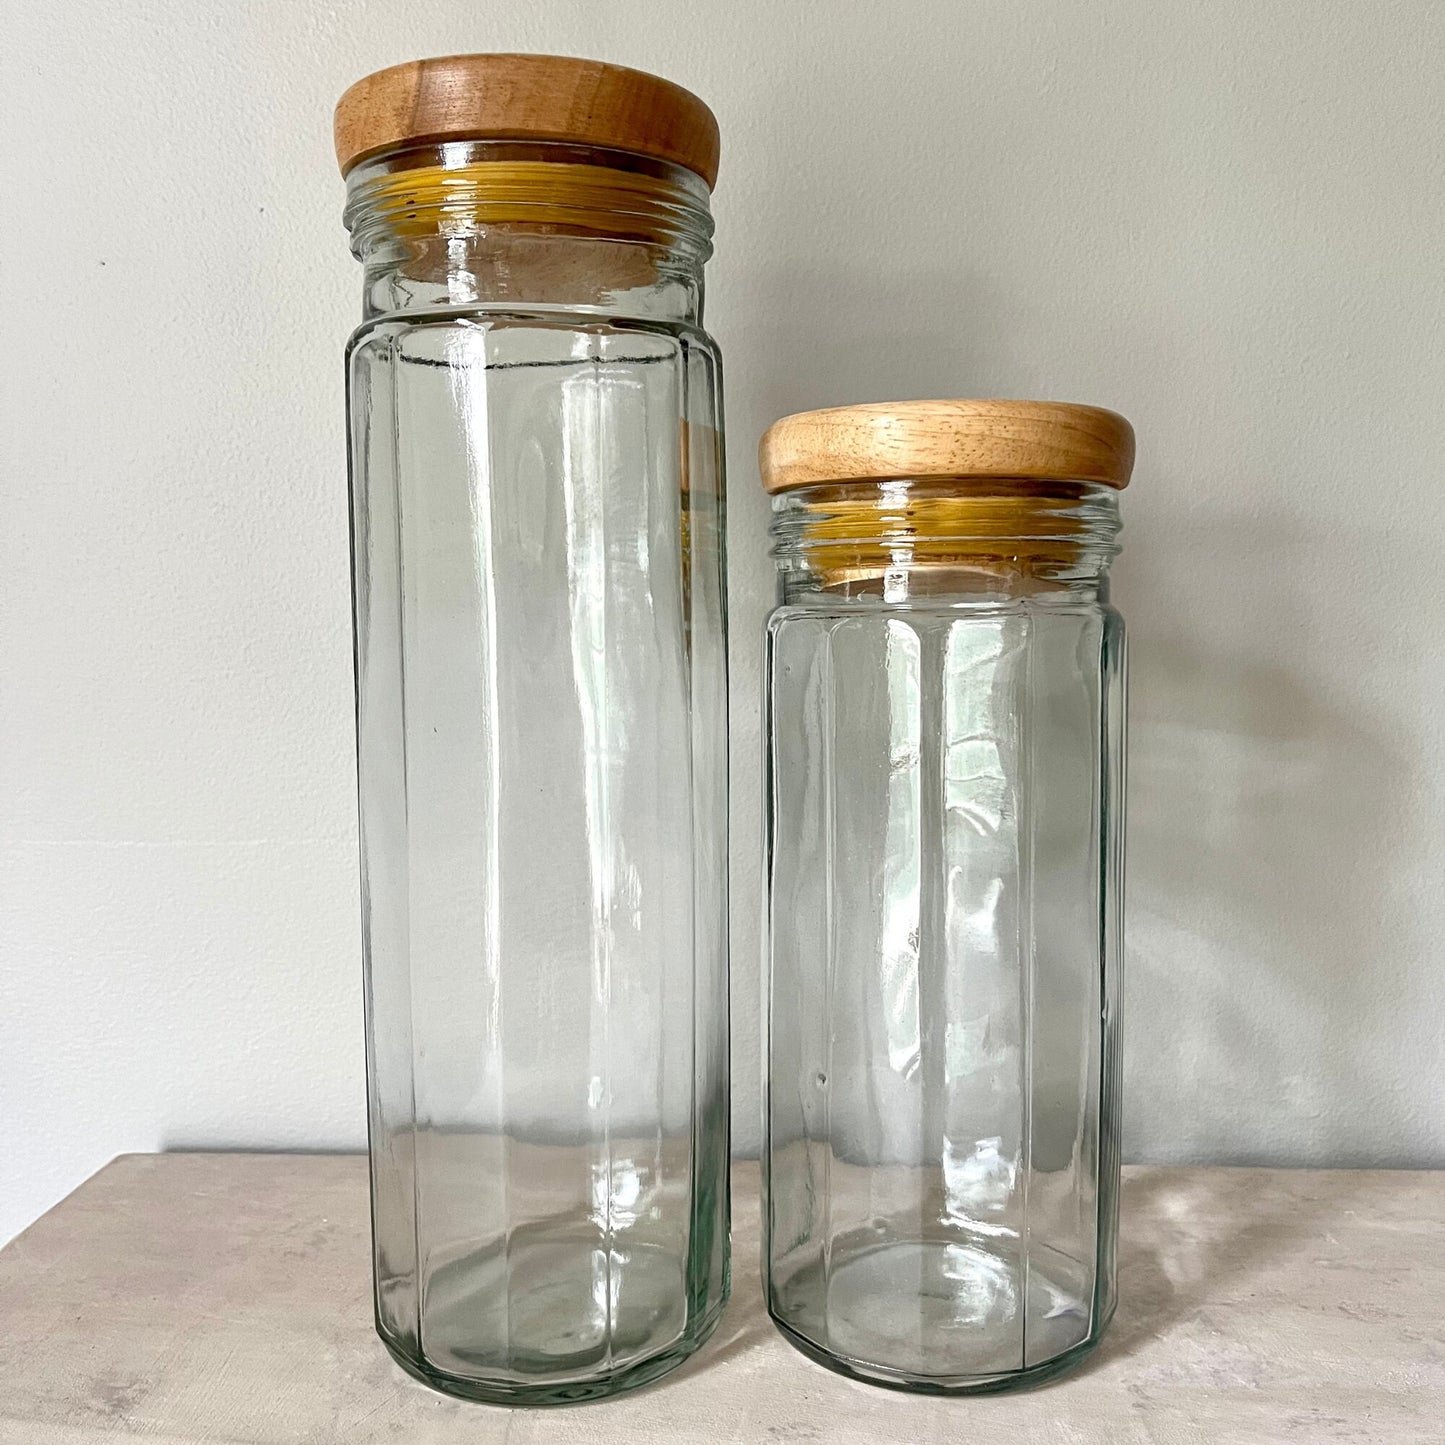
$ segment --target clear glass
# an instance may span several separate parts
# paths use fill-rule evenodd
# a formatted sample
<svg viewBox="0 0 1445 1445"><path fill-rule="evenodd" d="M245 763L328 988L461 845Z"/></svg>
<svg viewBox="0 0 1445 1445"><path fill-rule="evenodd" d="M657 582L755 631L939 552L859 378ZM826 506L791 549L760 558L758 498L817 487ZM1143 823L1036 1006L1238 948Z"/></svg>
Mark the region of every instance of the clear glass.
<svg viewBox="0 0 1445 1445"><path fill-rule="evenodd" d="M1095 1345L1113 1313L1119 1157L1118 1062L1123 844L1124 627L1107 600L1107 569L1118 530L1116 494L1092 484L894 482L800 489L776 499L773 531L782 595L767 632L767 851L768 1017L764 1181L764 1286L770 1312L789 1340L814 1359L861 1380L937 1393L995 1390L1034 1381L1067 1367Z"/></svg>
<svg viewBox="0 0 1445 1445"><path fill-rule="evenodd" d="M719 353L701 328L702 272L710 231L703 183L667 166L640 181L621 158L549 148L454 144L377 160L351 174L347 220L365 272L365 319L348 346L358 737L376 1325L402 1366L446 1392L495 1402L554 1403L608 1394L659 1376L695 1350L716 1323L729 1289L725 591ZM633 186L632 215L610 209Z"/></svg>

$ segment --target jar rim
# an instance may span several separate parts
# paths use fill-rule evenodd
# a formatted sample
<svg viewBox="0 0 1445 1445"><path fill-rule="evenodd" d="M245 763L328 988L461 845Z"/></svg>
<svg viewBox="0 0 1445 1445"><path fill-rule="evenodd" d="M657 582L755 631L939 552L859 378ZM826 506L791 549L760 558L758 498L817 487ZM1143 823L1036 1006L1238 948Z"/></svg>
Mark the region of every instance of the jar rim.
<svg viewBox="0 0 1445 1445"><path fill-rule="evenodd" d="M481 141L410 147L373 157L350 172L344 218L357 255L365 255L374 241L464 236L495 227L517 227L541 234L583 236L618 241L634 241L666 248L681 244L704 260L710 254L713 225L706 188L695 174L671 162L634 160L623 153L578 146L550 147L527 143Z"/></svg>
<svg viewBox="0 0 1445 1445"><path fill-rule="evenodd" d="M773 496L770 532L776 569L795 584L827 592L917 572L944 576L968 573L1024 578L1043 585L1099 579L1119 550L1120 523L1118 488L1095 482L973 478L963 488L934 478L817 484L789 489Z"/></svg>

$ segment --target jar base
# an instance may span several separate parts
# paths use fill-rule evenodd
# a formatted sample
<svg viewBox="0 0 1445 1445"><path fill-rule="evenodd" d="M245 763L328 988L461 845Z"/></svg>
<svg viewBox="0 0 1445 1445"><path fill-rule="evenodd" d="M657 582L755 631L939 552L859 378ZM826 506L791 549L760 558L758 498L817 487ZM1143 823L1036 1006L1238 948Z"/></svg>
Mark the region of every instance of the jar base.
<svg viewBox="0 0 1445 1445"><path fill-rule="evenodd" d="M984 1375L951 1377L924 1377L832 1354L797 1332L770 1310L772 1320L785 1340L812 1361L848 1378L862 1383L911 1393L950 1396L994 1394L1025 1390L1044 1384L1076 1367L1097 1347L1109 1323L1108 1317L1086 1338L1060 1354L1025 1369Z"/></svg>
<svg viewBox="0 0 1445 1445"><path fill-rule="evenodd" d="M378 1326L377 1333L390 1355L407 1374L428 1386L450 1396L477 1403L528 1407L578 1404L608 1398L650 1384L683 1364L709 1340L720 1319L728 1297L725 1292L694 1329L665 1349L614 1372L590 1379L524 1385L462 1376L437 1367L408 1351Z"/></svg>
<svg viewBox="0 0 1445 1445"><path fill-rule="evenodd" d="M988 1392L1028 1386L1069 1368L1097 1343L1109 1321L1098 1313L1093 1265L1035 1241L1025 1263L1014 1244L957 1231L926 1238L883 1236L872 1227L835 1236L826 1257L818 1254L783 1278L774 1278L769 1293L769 1312L789 1341L811 1358L852 1378L909 1390L944 1394Z"/></svg>

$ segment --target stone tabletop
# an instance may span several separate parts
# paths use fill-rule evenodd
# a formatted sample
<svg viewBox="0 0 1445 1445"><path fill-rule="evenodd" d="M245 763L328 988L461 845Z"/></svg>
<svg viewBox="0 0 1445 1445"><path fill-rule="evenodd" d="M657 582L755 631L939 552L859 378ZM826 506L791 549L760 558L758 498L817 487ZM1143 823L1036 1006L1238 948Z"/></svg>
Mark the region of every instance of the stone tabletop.
<svg viewBox="0 0 1445 1445"><path fill-rule="evenodd" d="M359 1157L180 1153L119 1157L0 1253L0 1443L12 1445L147 1441L152 1445L366 1445L370 1442L488 1445L808 1441L858 1445L937 1441L1019 1445L1227 1445L1252 1442L1445 1442L1445 1173L1139 1168L1126 1170L1121 1225L1121 1304L1113 1329L1096 1355L1074 1374L1032 1393L959 1399L910 1396L852 1383L804 1360L773 1331L762 1305L758 1280L757 1165L735 1166L735 1295L715 1336L698 1356L658 1384L613 1400L562 1409L522 1411L459 1403L426 1390L395 1367L371 1331L365 1164Z"/></svg>

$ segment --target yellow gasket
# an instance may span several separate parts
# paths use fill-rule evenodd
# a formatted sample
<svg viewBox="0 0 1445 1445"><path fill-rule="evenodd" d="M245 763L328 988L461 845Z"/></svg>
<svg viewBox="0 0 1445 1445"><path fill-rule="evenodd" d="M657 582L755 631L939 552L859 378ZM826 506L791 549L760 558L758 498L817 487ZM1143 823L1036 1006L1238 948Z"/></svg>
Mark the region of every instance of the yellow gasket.
<svg viewBox="0 0 1445 1445"><path fill-rule="evenodd" d="M444 235L485 226L515 223L662 242L682 231L697 204L671 181L657 177L581 163L537 161L489 161L458 167L430 166L400 170L368 181L357 198L358 205L401 236Z"/></svg>
<svg viewBox="0 0 1445 1445"><path fill-rule="evenodd" d="M1046 496L1025 491L890 499L875 492L849 495L851 488L841 485L827 498L805 502L795 535L809 566L827 584L880 576L893 568L956 568L1043 574L1077 564L1093 540L1094 525L1080 514L1078 497Z"/></svg>

